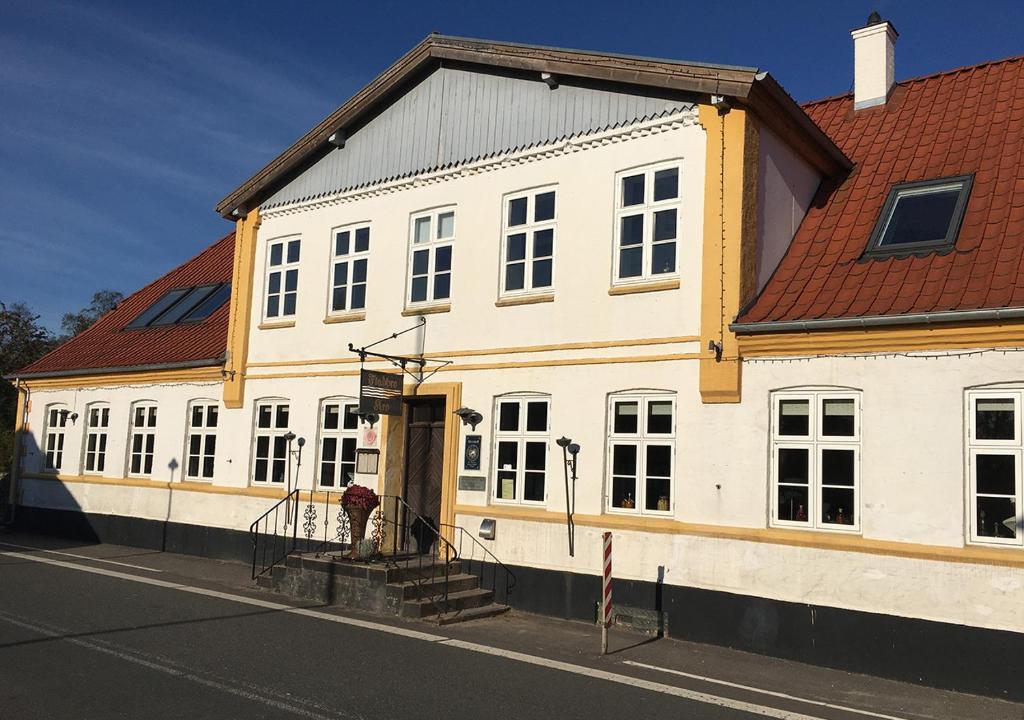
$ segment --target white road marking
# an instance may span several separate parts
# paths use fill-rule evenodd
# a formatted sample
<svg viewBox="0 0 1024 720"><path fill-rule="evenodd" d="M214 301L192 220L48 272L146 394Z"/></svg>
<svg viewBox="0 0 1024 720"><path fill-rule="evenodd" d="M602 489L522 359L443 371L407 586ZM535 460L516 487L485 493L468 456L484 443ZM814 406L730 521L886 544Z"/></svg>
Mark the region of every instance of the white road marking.
<svg viewBox="0 0 1024 720"><path fill-rule="evenodd" d="M709 683L717 684L789 700L797 701L801 703L826 707L849 713L862 715L883 720L904 720L906 719L893 716L831 703L801 697L713 678L629 660L624 660L624 664L651 670L672 674Z"/></svg>
<svg viewBox="0 0 1024 720"><path fill-rule="evenodd" d="M15 552L0 551L0 555L171 589L279 611L414 639L437 643L449 647L501 657L511 660L603 680L702 703L723 707L778 720L826 720L820 717L692 690L672 685L575 664L455 639L435 634L363 620L205 588L144 577L75 563ZM806 699L686 674L679 671L667 671L674 674L709 681L791 701L822 706L841 711L868 715L884 720L900 720L904 719ZM661 671L665 669L624 660L628 664Z"/></svg>
<svg viewBox="0 0 1024 720"><path fill-rule="evenodd" d="M296 715L317 720L333 720L358 717L319 706L311 702L292 697L287 700L278 699L263 691L251 687L241 687L196 673L164 658L152 657L140 651L125 649L112 643L66 636L73 633L62 629L47 627L10 616L0 611L0 620L33 632L97 652L109 655L130 663L167 675L186 680ZM330 714L318 712L310 707L324 710Z"/></svg>
<svg viewBox="0 0 1024 720"><path fill-rule="evenodd" d="M121 562L49 549L32 546L21 545L4 541L0 541L0 545L28 550L35 550L57 555L71 557L136 569L157 573L163 572L162 571L144 566Z"/></svg>

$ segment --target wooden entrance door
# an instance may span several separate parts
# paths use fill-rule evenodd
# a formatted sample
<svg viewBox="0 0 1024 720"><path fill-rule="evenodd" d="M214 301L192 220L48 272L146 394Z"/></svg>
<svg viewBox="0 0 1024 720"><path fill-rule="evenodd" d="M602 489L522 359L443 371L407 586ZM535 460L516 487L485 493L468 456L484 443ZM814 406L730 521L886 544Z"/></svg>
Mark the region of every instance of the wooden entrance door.
<svg viewBox="0 0 1024 720"><path fill-rule="evenodd" d="M422 398L408 401L405 458L404 499L414 512L433 522L436 529L440 522L442 481L444 457L444 434L446 418L445 398Z"/></svg>

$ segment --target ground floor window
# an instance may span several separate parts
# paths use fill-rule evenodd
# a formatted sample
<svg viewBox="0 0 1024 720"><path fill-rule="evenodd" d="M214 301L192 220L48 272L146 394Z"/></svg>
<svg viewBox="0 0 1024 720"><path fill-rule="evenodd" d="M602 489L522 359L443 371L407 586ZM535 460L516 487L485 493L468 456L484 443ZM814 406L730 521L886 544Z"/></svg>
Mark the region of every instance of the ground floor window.
<svg viewBox="0 0 1024 720"><path fill-rule="evenodd" d="M495 408L494 497L498 502L543 503L546 498L546 476L549 439L549 417L550 401L547 396L503 396L496 399Z"/></svg>
<svg viewBox="0 0 1024 720"><path fill-rule="evenodd" d="M99 474L105 471L105 464L109 423L110 409L107 404L93 404L87 409L86 420L85 472Z"/></svg>
<svg viewBox="0 0 1024 720"><path fill-rule="evenodd" d="M670 393L641 393L630 392L609 395L608 416L608 509L613 512L624 512L642 514L669 514L673 509L673 496L675 457L675 395Z"/></svg>
<svg viewBox="0 0 1024 720"><path fill-rule="evenodd" d="M1024 520L1022 513L1022 452L1021 407L1023 390L986 391L968 392L968 471L970 500L969 515L969 528L971 541L994 544L1021 545Z"/></svg>
<svg viewBox="0 0 1024 720"><path fill-rule="evenodd" d="M289 433L289 403L285 400L261 400L256 403L255 414L253 482L262 483L284 484L286 475L287 465L288 441L286 437Z"/></svg>
<svg viewBox="0 0 1024 720"><path fill-rule="evenodd" d="M353 482L355 473L355 459L359 421L358 414L358 403L353 399L331 399L324 401L321 412L318 483L323 488L345 487Z"/></svg>
<svg viewBox="0 0 1024 720"><path fill-rule="evenodd" d="M152 475L155 450L155 433L157 422L157 407L155 403L147 402L134 403L132 408L131 423L129 434L129 475L145 477Z"/></svg>
<svg viewBox="0 0 1024 720"><path fill-rule="evenodd" d="M44 469L53 472L58 472L62 469L64 452L65 433L69 420L70 411L64 404L53 404L47 407L44 446L45 456L44 463Z"/></svg>
<svg viewBox="0 0 1024 720"><path fill-rule="evenodd" d="M787 391L772 394L772 437L771 446L772 508L772 525L824 529L855 530L859 528L860 399L858 393L823 391L794 392Z"/></svg>
<svg viewBox="0 0 1024 720"><path fill-rule="evenodd" d="M186 453L186 478L192 480L212 480L214 475L219 405L214 401L195 401L189 406L188 420L189 424Z"/></svg>

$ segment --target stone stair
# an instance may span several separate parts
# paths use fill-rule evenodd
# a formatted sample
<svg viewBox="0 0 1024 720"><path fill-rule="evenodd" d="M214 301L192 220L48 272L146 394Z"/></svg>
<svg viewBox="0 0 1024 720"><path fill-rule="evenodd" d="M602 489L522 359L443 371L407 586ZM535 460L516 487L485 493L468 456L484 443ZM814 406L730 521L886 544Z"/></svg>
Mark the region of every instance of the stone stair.
<svg viewBox="0 0 1024 720"><path fill-rule="evenodd" d="M356 562L328 555L294 554L289 556L284 564L257 578L257 586L295 597L375 613L401 616L443 625L496 616L508 611L508 607L494 602L493 591L480 587L480 579L475 575L463 572L462 563L457 560L446 563L436 558L401 557L373 563Z"/></svg>

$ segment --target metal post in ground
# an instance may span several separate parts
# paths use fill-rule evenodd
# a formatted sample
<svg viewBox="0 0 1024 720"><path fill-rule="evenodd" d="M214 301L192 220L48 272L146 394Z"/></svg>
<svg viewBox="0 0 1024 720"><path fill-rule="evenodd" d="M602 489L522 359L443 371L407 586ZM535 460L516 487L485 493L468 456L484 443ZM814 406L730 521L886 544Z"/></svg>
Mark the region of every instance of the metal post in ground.
<svg viewBox="0 0 1024 720"><path fill-rule="evenodd" d="M612 588L611 584L612 574L612 532L603 532L603 578L601 608L602 612L601 617L602 632L601 639L601 654L606 655L608 651L608 631L611 624L612 614Z"/></svg>

